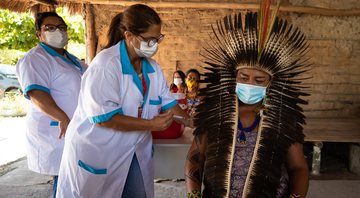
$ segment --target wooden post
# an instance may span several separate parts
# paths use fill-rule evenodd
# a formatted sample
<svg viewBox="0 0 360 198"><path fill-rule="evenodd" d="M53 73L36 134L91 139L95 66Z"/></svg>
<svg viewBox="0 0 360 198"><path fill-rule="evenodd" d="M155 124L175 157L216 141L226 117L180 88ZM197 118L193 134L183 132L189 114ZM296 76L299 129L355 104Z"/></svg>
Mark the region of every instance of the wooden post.
<svg viewBox="0 0 360 198"><path fill-rule="evenodd" d="M39 14L39 6L40 8L39 4L35 4L37 5L31 6L30 11L33 15L33 16L35 19L38 12Z"/></svg>
<svg viewBox="0 0 360 198"><path fill-rule="evenodd" d="M312 167L311 174L314 175L318 175L320 174L321 156L321 150L323 146L322 142L314 142L313 146L313 150Z"/></svg>
<svg viewBox="0 0 360 198"><path fill-rule="evenodd" d="M350 148L349 163L349 168L350 172L358 174L360 174L360 144L350 144Z"/></svg>
<svg viewBox="0 0 360 198"><path fill-rule="evenodd" d="M86 38L86 62L89 63L90 63L93 58L95 57L96 53L97 43L97 39L95 29L94 20L94 16L92 6L91 4L85 4L85 18Z"/></svg>

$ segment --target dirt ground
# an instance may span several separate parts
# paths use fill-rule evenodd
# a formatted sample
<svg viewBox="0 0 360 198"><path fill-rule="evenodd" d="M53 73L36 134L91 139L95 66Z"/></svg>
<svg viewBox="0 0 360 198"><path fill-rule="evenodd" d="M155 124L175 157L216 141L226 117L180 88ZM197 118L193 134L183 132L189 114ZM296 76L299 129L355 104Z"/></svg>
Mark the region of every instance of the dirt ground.
<svg viewBox="0 0 360 198"><path fill-rule="evenodd" d="M21 198L25 197L30 198L50 198L52 193L52 181L51 177L35 173L28 170L26 160L25 153L23 126L24 118L0 118L0 193L0 198ZM349 173L340 173L335 175L324 175L316 177L311 177L309 189L307 198L356 198L360 193L360 176ZM185 181L169 180L164 180L160 182L155 182L155 198L164 198L185 197Z"/></svg>

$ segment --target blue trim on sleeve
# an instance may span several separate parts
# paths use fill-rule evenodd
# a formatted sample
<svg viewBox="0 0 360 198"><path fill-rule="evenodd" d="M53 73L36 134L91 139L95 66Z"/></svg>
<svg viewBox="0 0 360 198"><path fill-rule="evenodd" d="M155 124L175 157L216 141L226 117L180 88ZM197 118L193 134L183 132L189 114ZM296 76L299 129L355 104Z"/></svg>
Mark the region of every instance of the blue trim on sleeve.
<svg viewBox="0 0 360 198"><path fill-rule="evenodd" d="M104 122L110 120L114 115L119 114L123 115L124 114L122 108L118 108L120 109L117 109L108 113L92 117L88 118L90 122L94 124L97 123Z"/></svg>
<svg viewBox="0 0 360 198"><path fill-rule="evenodd" d="M27 94L29 91L34 90L34 89L43 91L49 94L50 94L50 89L46 87L40 85L34 84L27 86L24 90L24 97L28 99L30 99L30 98Z"/></svg>
<svg viewBox="0 0 360 198"><path fill-rule="evenodd" d="M94 174L107 174L107 169L96 169L91 167L80 160L78 161L78 165L87 171Z"/></svg>
<svg viewBox="0 0 360 198"><path fill-rule="evenodd" d="M53 119L50 123L50 126L58 126L59 124L59 122L57 121L53 121Z"/></svg>
<svg viewBox="0 0 360 198"><path fill-rule="evenodd" d="M171 108L176 105L177 105L177 101L175 100L171 102L162 107L161 108L162 111L165 111Z"/></svg>

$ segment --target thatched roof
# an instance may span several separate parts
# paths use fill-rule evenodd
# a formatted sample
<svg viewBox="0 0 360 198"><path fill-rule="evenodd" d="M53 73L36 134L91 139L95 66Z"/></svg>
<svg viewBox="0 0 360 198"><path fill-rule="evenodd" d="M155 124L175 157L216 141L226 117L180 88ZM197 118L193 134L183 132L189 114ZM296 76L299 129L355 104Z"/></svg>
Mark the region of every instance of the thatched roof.
<svg viewBox="0 0 360 198"><path fill-rule="evenodd" d="M80 13L82 9L83 3L83 1L69 0L1 0L0 3L0 8L3 9L7 9L16 12L25 12L29 11L34 13L39 12L50 11L54 11L57 6L60 6L67 7L69 11L71 14L76 13Z"/></svg>
<svg viewBox="0 0 360 198"><path fill-rule="evenodd" d="M165 1L157 0L159 1L131 0L0 0L0 9L8 9L17 12L25 12L30 11L34 13L46 11L53 11L58 6L66 7L70 14L81 14L84 9L84 4L110 5L127 6L137 3L144 3L152 7L161 8L187 8L210 9L234 9L257 10L258 6L257 0L251 1L245 1L249 3L224 2L211 0L207 1L186 1L182 0L176 1ZM280 7L280 11L311 14L331 16L360 16L360 8L344 9L339 9L319 7L299 6L294 6L286 4Z"/></svg>

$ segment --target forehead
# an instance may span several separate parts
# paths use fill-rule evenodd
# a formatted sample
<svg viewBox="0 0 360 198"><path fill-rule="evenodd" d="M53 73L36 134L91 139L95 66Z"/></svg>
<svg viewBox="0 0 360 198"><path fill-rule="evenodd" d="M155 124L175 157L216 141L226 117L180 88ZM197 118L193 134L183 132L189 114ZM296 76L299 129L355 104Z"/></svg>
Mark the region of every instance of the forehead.
<svg viewBox="0 0 360 198"><path fill-rule="evenodd" d="M43 23L40 25L57 25L64 24L64 23L61 18L54 16L49 16L45 18L44 17Z"/></svg>
<svg viewBox="0 0 360 198"><path fill-rule="evenodd" d="M176 71L174 74L174 77L181 77Z"/></svg>
<svg viewBox="0 0 360 198"><path fill-rule="evenodd" d="M161 24L154 24L150 25L150 26L146 32L142 33L143 36L156 37L158 37L161 33Z"/></svg>
<svg viewBox="0 0 360 198"><path fill-rule="evenodd" d="M197 74L195 72L191 72L186 76L189 77L194 78L198 78Z"/></svg>
<svg viewBox="0 0 360 198"><path fill-rule="evenodd" d="M270 75L263 71L255 69L247 68L242 68L237 71L237 76L244 75L258 77L270 77Z"/></svg>

